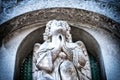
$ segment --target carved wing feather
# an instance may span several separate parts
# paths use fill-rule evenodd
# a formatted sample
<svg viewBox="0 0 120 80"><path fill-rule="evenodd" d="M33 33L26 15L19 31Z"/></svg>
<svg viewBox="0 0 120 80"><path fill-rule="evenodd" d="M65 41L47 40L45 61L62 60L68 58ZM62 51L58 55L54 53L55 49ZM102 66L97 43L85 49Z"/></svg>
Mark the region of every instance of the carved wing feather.
<svg viewBox="0 0 120 80"><path fill-rule="evenodd" d="M36 60L38 56L37 55L38 51L39 52L41 44L39 43L35 43L33 51L33 60L36 64Z"/></svg>
<svg viewBox="0 0 120 80"><path fill-rule="evenodd" d="M77 41L76 43L80 46L85 56L86 60L86 64L85 65L81 70L82 74L88 78L89 79L91 79L91 73L89 72L91 72L90 68L90 64L88 54L85 46L83 42L81 41Z"/></svg>
<svg viewBox="0 0 120 80"><path fill-rule="evenodd" d="M40 49L41 44L39 43L35 43L33 51L35 52L38 51L39 47Z"/></svg>
<svg viewBox="0 0 120 80"><path fill-rule="evenodd" d="M32 67L33 65L32 72L36 72L34 71L38 70L35 63L37 62L37 57L36 53L40 47L41 44L37 43L35 43L33 50L33 63Z"/></svg>
<svg viewBox="0 0 120 80"><path fill-rule="evenodd" d="M76 43L80 46L83 51L84 55L87 56L88 56L86 48L83 42L81 41L77 41Z"/></svg>

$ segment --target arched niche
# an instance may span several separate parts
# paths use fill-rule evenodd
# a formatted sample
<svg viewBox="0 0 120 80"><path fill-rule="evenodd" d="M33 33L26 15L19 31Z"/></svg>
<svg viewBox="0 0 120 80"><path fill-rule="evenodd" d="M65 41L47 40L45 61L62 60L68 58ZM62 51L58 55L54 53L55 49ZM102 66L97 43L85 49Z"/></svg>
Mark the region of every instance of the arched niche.
<svg viewBox="0 0 120 80"><path fill-rule="evenodd" d="M15 65L14 76L14 80L18 80L20 76L20 66L23 62L24 63L25 58L31 53L32 53L33 47L35 43L40 42L38 43L43 43L43 34L45 29L45 25L44 27L42 27L32 32L26 36L19 46L18 51L17 49L16 60ZM102 57L100 47L98 43L92 35L89 35L91 34L82 29L77 27L71 26L71 30L72 38L73 42L75 42L79 40L83 41L87 49L89 55L90 52L92 56L93 55L99 63L100 65L100 76L102 80L106 80L105 72L104 68L104 64L102 60Z"/></svg>

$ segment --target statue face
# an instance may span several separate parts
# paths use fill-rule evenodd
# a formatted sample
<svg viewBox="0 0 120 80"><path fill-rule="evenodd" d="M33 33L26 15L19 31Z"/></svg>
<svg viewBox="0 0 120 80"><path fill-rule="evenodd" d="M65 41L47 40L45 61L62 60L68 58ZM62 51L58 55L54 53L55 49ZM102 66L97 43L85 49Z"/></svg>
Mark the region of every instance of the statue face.
<svg viewBox="0 0 120 80"><path fill-rule="evenodd" d="M54 21L51 25L50 30L50 34L53 35L63 34L63 36L66 32L67 31L66 26L64 23L60 22L55 22L54 24Z"/></svg>

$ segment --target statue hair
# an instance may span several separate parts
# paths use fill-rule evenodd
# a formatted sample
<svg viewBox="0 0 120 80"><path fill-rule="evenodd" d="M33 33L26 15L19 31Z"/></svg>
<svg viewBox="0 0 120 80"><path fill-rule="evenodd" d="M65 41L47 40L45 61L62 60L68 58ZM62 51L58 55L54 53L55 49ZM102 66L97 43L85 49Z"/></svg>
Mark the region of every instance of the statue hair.
<svg viewBox="0 0 120 80"><path fill-rule="evenodd" d="M51 24L54 22L56 22L56 25L61 24L65 26L67 31L66 30L66 35L65 35L67 42L72 42L72 38L70 32L71 28L70 27L66 21L64 21L58 20L60 21L54 20L49 21L46 25L45 32L43 35L43 36L47 38L44 38L44 41L50 41L51 35L50 34Z"/></svg>

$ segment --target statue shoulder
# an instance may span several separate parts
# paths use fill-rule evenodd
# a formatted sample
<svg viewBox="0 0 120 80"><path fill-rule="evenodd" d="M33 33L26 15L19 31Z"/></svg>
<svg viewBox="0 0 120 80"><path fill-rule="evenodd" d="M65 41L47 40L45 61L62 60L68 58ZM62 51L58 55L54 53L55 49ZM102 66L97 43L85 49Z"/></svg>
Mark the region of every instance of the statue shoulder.
<svg viewBox="0 0 120 80"><path fill-rule="evenodd" d="M41 52L39 51L46 48L46 43L45 42L41 44L40 43L36 43L35 42L33 51L36 52Z"/></svg>
<svg viewBox="0 0 120 80"><path fill-rule="evenodd" d="M85 46L83 42L82 41L78 41L74 43L73 42L71 43L66 43L68 48L80 47Z"/></svg>
<svg viewBox="0 0 120 80"><path fill-rule="evenodd" d="M74 49L77 47L79 47L78 44L72 42L70 43L66 43L67 48Z"/></svg>
<svg viewBox="0 0 120 80"><path fill-rule="evenodd" d="M39 43L35 43L34 48L34 52L44 52L48 50L52 50L54 48L50 45L52 44L48 42L45 42L41 44Z"/></svg>

